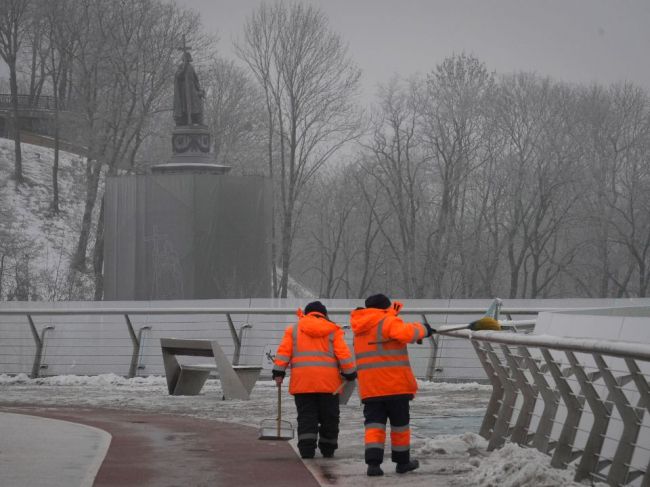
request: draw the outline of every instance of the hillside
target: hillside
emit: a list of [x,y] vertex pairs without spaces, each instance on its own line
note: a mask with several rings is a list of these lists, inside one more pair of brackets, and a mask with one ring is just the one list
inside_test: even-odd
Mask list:
[[83,211],[85,184],[85,162],[81,156],[61,151],[59,159],[59,178],[60,212],[56,216],[51,213],[53,149],[22,143],[23,168],[26,184],[17,187],[13,179],[14,165],[14,141],[0,138],[0,300],[24,299],[37,300],[85,299],[92,297],[87,285],[79,285],[78,279],[71,279],[69,275],[69,261],[76,243]]
[[[13,177],[14,167],[14,149],[12,140],[0,138],[0,300],[41,300],[48,301],[93,299],[93,286],[91,276],[70,274],[69,263],[76,245],[82,218],[85,194],[85,161],[83,157],[65,151],[60,151],[59,174],[60,213],[55,216],[51,211],[53,150],[30,144],[22,144],[23,168],[26,184],[16,187]],[[308,299],[315,298],[315,293],[290,276],[289,281],[289,297]],[[91,237],[89,252],[93,242]]]

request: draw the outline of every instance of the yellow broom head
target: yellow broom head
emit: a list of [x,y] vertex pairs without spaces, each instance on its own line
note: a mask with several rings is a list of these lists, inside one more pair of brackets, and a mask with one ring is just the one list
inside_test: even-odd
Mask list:
[[476,331],[484,330],[499,331],[501,330],[501,326],[499,322],[493,318],[486,316],[480,319],[475,321],[470,324],[470,329]]

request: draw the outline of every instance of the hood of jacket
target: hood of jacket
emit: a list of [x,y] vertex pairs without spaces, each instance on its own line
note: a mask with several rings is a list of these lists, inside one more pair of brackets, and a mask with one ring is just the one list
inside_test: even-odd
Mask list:
[[386,309],[370,308],[361,308],[352,311],[350,321],[351,327],[355,335],[367,333],[372,328],[379,323],[380,320],[388,316],[396,316],[403,307],[402,303],[398,301],[394,301],[390,307]]
[[300,318],[298,322],[298,326],[301,331],[312,337],[319,338],[327,335],[340,328],[338,325],[330,321],[322,314],[318,312],[311,312],[306,315],[304,315],[300,309],[298,315]]
[[351,327],[355,335],[363,334],[367,332],[379,323],[380,320],[389,315],[389,309],[365,308],[352,311],[350,321]]

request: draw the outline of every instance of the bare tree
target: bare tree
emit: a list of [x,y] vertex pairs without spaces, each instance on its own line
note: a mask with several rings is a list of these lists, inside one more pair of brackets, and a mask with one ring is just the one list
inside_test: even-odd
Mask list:
[[341,177],[342,173],[331,172],[327,174],[321,174],[315,178],[309,192],[308,205],[309,217],[304,220],[302,235],[307,234],[306,243],[308,257],[305,272],[315,271],[318,276],[318,295],[327,298],[334,298],[341,288],[349,289],[346,277],[350,264],[349,254],[345,252],[346,245],[351,233],[348,225],[355,206],[354,202],[355,196],[350,180],[345,180]]
[[22,184],[24,180],[22,168],[22,156],[21,149],[18,98],[17,69],[16,70],[17,57],[29,26],[30,0],[3,0],[0,4],[0,56],[9,67],[10,77],[10,87],[13,109],[13,122],[15,157],[14,177],[17,183]]
[[469,176],[486,161],[485,139],[487,102],[493,91],[494,80],[484,64],[474,57],[463,54],[447,58],[428,75],[426,95],[421,104],[423,112],[422,136],[428,147],[431,163],[431,182],[434,197],[432,201],[435,212],[435,230],[430,239],[429,248],[433,255],[429,272],[431,277],[434,296],[441,296],[453,261],[452,251],[458,245],[456,227],[462,223],[459,218]]
[[366,178],[374,179],[379,188],[380,198],[384,200],[390,209],[391,218],[379,218],[378,207],[371,208],[383,236],[390,248],[400,271],[403,294],[408,297],[423,297],[428,282],[422,270],[430,268],[427,261],[431,255],[428,248],[431,225],[427,220],[425,184],[428,159],[418,132],[419,106],[419,85],[415,80],[403,86],[395,79],[380,91],[380,105],[374,121],[371,142],[367,147],[370,156],[365,162]]
[[548,119],[550,80],[546,80],[540,84],[535,76],[522,73],[503,79],[499,89],[496,118],[497,124],[507,142],[507,148],[504,154],[504,161],[502,177],[510,179],[508,202],[502,223],[507,240],[507,257],[510,274],[510,284],[509,297],[515,298],[523,287],[520,281],[525,262],[528,255],[530,242],[527,237],[527,228],[535,216],[537,202],[535,168],[543,168],[543,156],[538,149],[542,144],[544,129],[543,120]]
[[572,109],[573,92],[562,85],[524,72],[502,78],[496,101],[496,126],[505,141],[501,177],[508,180],[508,190],[503,197],[506,202],[500,224],[505,235],[506,256],[509,268],[510,296],[538,297],[548,292],[554,281],[573,259],[575,251],[565,231],[573,209],[579,195],[576,184],[581,156],[574,148]]
[[74,18],[73,11],[76,2],[68,0],[62,0],[55,3],[46,4],[42,13],[43,37],[46,45],[45,58],[42,64],[51,81],[54,104],[54,120],[53,124],[54,134],[54,157],[52,171],[52,194],[51,211],[56,215],[59,211],[59,159],[61,130],[60,115],[62,87],[65,83],[68,70],[67,64],[74,49],[74,40],[71,29],[66,25],[70,18]]
[[[71,28],[75,29],[74,70],[76,74],[73,90],[77,104],[84,116],[83,124],[88,150],[86,177],[87,181],[86,199],[80,234],[72,261],[72,268],[85,270],[87,249],[102,173],[116,174],[118,167],[129,168],[146,134],[147,123],[169,92],[174,66],[174,56],[181,34],[198,31],[198,16],[177,8],[173,5],[151,0],[118,6],[95,0],[88,0],[82,9],[77,9],[77,18]],[[98,214],[95,250],[96,254],[102,254],[103,234],[102,211]],[[101,260],[97,255],[93,258],[97,288],[101,288]]]
[[358,124],[353,102],[358,86],[360,72],[348,57],[346,47],[338,35],[331,30],[323,13],[312,6],[277,3],[271,6],[264,4],[248,19],[244,29],[244,39],[236,47],[239,56],[251,69],[265,94],[269,132],[269,172],[279,185],[280,245],[279,265],[281,269],[280,281],[275,285],[274,294],[286,298],[298,201],[305,186],[322,166],[347,142],[356,137]]
[[32,106],[37,103],[43,91],[48,76],[46,68],[47,58],[49,47],[46,30],[47,30],[45,12],[48,8],[48,5],[40,0],[32,0],[32,4],[31,15],[29,15],[29,25],[26,30],[21,56],[30,62],[24,62],[17,68],[20,73],[28,77],[29,81],[27,92],[29,105]]
[[[389,244],[384,244],[385,240],[380,240],[382,227],[390,216],[388,211],[380,212],[380,191],[378,182],[373,181],[374,185],[368,183],[364,169],[360,169],[354,172],[352,176],[354,180],[357,193],[364,196],[356,206],[357,211],[353,214],[353,223],[352,228],[358,238],[352,241],[356,249],[352,257],[361,260],[352,267],[355,271],[356,290],[355,297],[360,298],[365,297],[370,289],[375,287],[379,288],[376,282],[377,277],[385,272],[390,262],[386,262],[386,256],[389,252]],[[393,287],[383,287],[385,292],[391,291]],[[353,282],[349,276],[348,281]]]
[[264,104],[263,95],[255,82],[244,68],[238,66],[232,61],[217,59],[207,68],[204,86],[206,93],[205,111],[208,125],[211,129],[215,159],[219,164],[230,165],[237,172],[249,174],[264,174],[264,144],[264,135],[266,128],[264,121]]
[[503,153],[503,140],[496,131],[490,131],[486,138],[485,164],[478,168],[469,178],[463,199],[462,212],[463,226],[459,225],[457,238],[461,274],[458,278],[459,294],[464,297],[477,297],[494,296],[502,294],[501,282],[503,282],[503,251],[505,236],[502,225],[509,188],[509,179],[503,176],[501,168]]
[[[608,173],[611,181],[604,194],[604,201],[607,208],[604,214],[610,216],[608,222],[610,239],[612,243],[624,249],[627,255],[626,260],[621,269],[611,269],[610,278],[618,289],[621,295],[635,294],[640,297],[646,297],[650,289],[650,183],[650,170],[647,163],[648,152],[650,148],[650,100],[643,90],[631,84],[615,85],[610,91],[612,119],[616,121],[611,127],[608,139],[610,156]],[[636,276],[636,286],[631,285],[630,279]]]

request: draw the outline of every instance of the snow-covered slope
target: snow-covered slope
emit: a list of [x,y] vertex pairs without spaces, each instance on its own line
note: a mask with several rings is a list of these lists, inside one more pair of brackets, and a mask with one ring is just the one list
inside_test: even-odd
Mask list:
[[29,299],[52,300],[89,297],[72,288],[68,279],[69,263],[80,228],[85,196],[85,161],[81,156],[61,151],[59,158],[59,184],[60,212],[56,215],[51,212],[52,192],[52,171],[54,151],[43,147],[22,143],[23,171],[26,182],[22,185],[16,185],[14,178],[14,145],[12,140],[0,138],[0,259],[5,256],[1,280],[0,299],[16,299],[28,293]]

